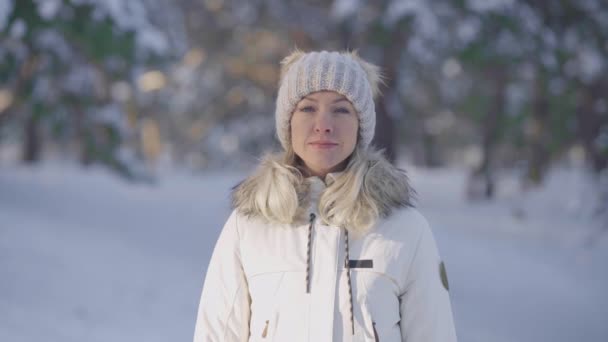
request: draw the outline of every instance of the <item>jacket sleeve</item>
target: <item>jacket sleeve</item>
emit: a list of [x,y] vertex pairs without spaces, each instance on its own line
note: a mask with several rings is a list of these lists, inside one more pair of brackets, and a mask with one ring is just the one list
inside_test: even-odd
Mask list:
[[236,212],[233,211],[222,230],[214,248],[207,271],[200,300],[193,342],[247,341],[249,333],[250,299],[247,283],[242,264],[239,243],[239,237]]
[[406,278],[404,293],[400,296],[401,332],[403,342],[457,342],[448,289],[447,276],[437,248],[436,243],[427,221],[422,217],[422,231],[412,260]]

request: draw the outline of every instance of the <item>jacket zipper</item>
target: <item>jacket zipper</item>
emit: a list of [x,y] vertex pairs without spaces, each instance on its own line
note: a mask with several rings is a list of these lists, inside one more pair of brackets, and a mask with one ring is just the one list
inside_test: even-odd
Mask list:
[[264,329],[262,333],[262,338],[266,338],[267,337],[269,322],[269,320],[266,320],[266,323]]
[[376,328],[376,322],[374,321],[372,321],[373,332],[374,334],[375,342],[379,342],[379,339]]

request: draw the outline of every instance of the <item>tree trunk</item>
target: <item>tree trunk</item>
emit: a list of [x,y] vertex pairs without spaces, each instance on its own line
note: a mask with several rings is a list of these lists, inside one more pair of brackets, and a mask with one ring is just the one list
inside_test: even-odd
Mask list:
[[524,184],[528,185],[537,186],[541,184],[544,178],[550,159],[548,142],[549,123],[550,115],[547,95],[545,81],[542,75],[539,75],[535,81],[534,100],[532,115],[530,125],[526,130],[530,146],[529,155],[528,167]]
[[25,163],[30,164],[34,163],[39,161],[41,156],[41,140],[39,122],[39,117],[35,113],[30,113],[25,123],[24,129],[22,159]]
[[493,82],[493,102],[484,118],[482,126],[482,159],[480,165],[474,170],[470,176],[468,188],[468,194],[469,198],[482,198],[489,199],[493,198],[495,191],[495,181],[493,173],[493,168],[495,148],[499,141],[500,127],[504,113],[505,103],[505,94],[507,82],[507,78],[506,71],[496,66],[488,71],[488,76]]
[[375,135],[373,141],[374,146],[384,150],[384,154],[391,162],[395,162],[396,158],[395,138],[394,127],[394,120],[389,116],[384,99],[380,99],[377,101],[376,112],[376,120]]
[[581,96],[576,114],[577,122],[577,132],[579,139],[582,143],[589,161],[596,173],[608,168],[608,154],[600,148],[596,142],[601,132],[602,128],[608,126],[608,115],[601,115],[594,107],[595,102],[599,100],[603,94],[600,82],[599,81],[594,84],[587,86],[581,86]]
[[392,97],[396,96],[397,86],[397,82],[399,75],[399,64],[401,60],[402,52],[407,45],[409,31],[403,27],[398,23],[393,26],[390,35],[389,44],[383,45],[383,57],[381,67],[386,78],[386,83],[384,89],[384,95],[377,100],[378,105],[376,111],[377,118],[375,140],[377,146],[384,149],[386,154],[387,158],[393,162],[395,161],[398,153],[396,149],[397,140],[395,134],[395,124],[394,119],[397,115],[391,116],[387,104]]
[[76,104],[72,107],[75,123],[74,123],[77,145],[79,148],[79,160],[82,165],[87,166],[92,164],[94,158],[92,152],[90,139],[91,139],[90,133],[86,124],[85,112],[81,105]]

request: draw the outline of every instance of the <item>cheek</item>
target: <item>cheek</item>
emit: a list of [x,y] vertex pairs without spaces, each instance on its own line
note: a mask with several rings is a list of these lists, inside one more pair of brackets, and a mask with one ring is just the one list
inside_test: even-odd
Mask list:
[[290,128],[292,140],[292,141],[297,143],[305,139],[306,135],[307,128],[305,122],[302,121],[295,117],[291,119]]
[[344,141],[349,143],[349,145],[355,145],[358,137],[358,131],[359,127],[357,118],[354,120],[350,120],[346,122],[343,123],[341,127],[343,128],[342,133],[343,139]]

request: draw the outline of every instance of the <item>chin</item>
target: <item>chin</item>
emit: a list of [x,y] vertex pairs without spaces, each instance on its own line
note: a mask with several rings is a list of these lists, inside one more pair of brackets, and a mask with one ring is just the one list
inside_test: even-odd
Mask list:
[[316,167],[316,169],[323,170],[331,170],[337,166],[342,162],[337,159],[329,161],[327,160],[319,161],[313,165],[317,166]]

